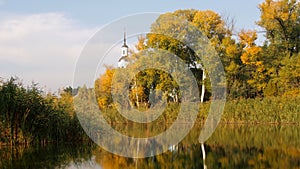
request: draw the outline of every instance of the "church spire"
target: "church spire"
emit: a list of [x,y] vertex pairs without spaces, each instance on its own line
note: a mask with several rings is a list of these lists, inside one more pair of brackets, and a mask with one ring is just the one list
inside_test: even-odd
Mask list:
[[128,47],[126,43],[126,31],[124,27],[124,44],[122,46],[122,56],[121,54],[122,57],[127,56],[128,56]]
[[126,31],[124,27],[124,42],[121,49],[122,53],[121,57],[118,62],[118,67],[121,68],[125,68],[127,66],[128,62],[128,47],[126,43]]
[[126,29],[124,27],[124,45],[126,45]]
[[124,42],[122,47],[127,47],[128,48],[127,44],[126,43],[126,29],[124,27]]

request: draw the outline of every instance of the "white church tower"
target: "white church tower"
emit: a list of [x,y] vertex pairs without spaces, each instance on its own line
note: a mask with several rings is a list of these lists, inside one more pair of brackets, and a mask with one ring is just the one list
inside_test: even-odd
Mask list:
[[122,54],[121,52],[121,57],[118,62],[118,67],[121,68],[125,68],[128,64],[129,60],[128,51],[128,47],[126,43],[126,33],[124,30],[124,42],[121,49]]

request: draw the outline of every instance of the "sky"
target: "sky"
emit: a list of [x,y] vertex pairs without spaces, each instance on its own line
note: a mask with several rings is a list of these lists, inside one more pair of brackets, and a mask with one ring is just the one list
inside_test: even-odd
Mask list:
[[[40,87],[52,92],[57,92],[60,87],[72,86],[73,76],[77,61],[85,45],[92,36],[104,26],[119,18],[137,13],[152,12],[157,12],[161,13],[170,12],[180,9],[212,10],[217,12],[222,15],[233,17],[236,21],[236,31],[243,29],[260,29],[254,22],[259,20],[259,11],[258,6],[263,0],[176,0],[154,0],[150,1],[132,0],[115,0],[103,1],[97,0],[83,1],[75,0],[71,1],[63,0],[42,0],[44,1],[32,0],[21,1],[13,0],[0,0],[0,78],[8,78],[12,76],[16,76],[23,80],[25,86],[33,82],[38,83]],[[115,52],[120,49],[115,45]],[[112,63],[117,60],[111,60]]]

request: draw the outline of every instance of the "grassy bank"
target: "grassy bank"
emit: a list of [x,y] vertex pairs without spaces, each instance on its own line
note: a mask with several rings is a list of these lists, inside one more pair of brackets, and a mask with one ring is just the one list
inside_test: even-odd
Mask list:
[[[248,124],[295,124],[300,125],[300,96],[291,98],[285,97],[275,97],[263,98],[249,99],[227,100],[224,111],[221,119],[221,123]],[[172,123],[176,120],[180,104],[169,104],[164,110],[164,111],[160,117],[153,122],[155,123]],[[128,123],[129,121],[122,116],[117,110],[113,109],[108,109],[103,111],[104,114],[107,121],[112,124],[117,123]],[[200,105],[200,110],[196,122],[199,123],[204,123],[209,111],[210,106],[210,102],[206,102]],[[185,122],[190,122],[190,118],[188,116]]]
[[[291,97],[293,98],[285,97],[273,97],[265,98],[247,99],[243,99],[227,101],[225,107],[224,112],[222,115],[221,123],[250,123],[254,124],[261,123],[269,123],[282,124],[286,123],[295,124],[300,124],[300,96],[297,97]],[[209,109],[210,103],[209,102],[202,104],[201,108],[197,122],[202,122],[206,117]]]

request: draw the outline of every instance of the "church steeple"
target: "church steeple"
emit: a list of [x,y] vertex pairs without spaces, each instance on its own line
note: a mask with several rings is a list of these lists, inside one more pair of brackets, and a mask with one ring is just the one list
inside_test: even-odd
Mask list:
[[124,42],[123,46],[127,46],[126,43],[126,30],[124,28]]
[[128,47],[126,43],[126,32],[124,28],[124,38],[123,42],[124,41],[122,46],[121,49],[121,53],[122,51],[121,57],[118,62],[118,67],[121,68],[125,68],[127,65],[129,60],[128,55]]
[[122,58],[124,56],[128,56],[128,47],[126,43],[126,32],[124,28],[124,42],[122,48],[122,56],[121,54]]

